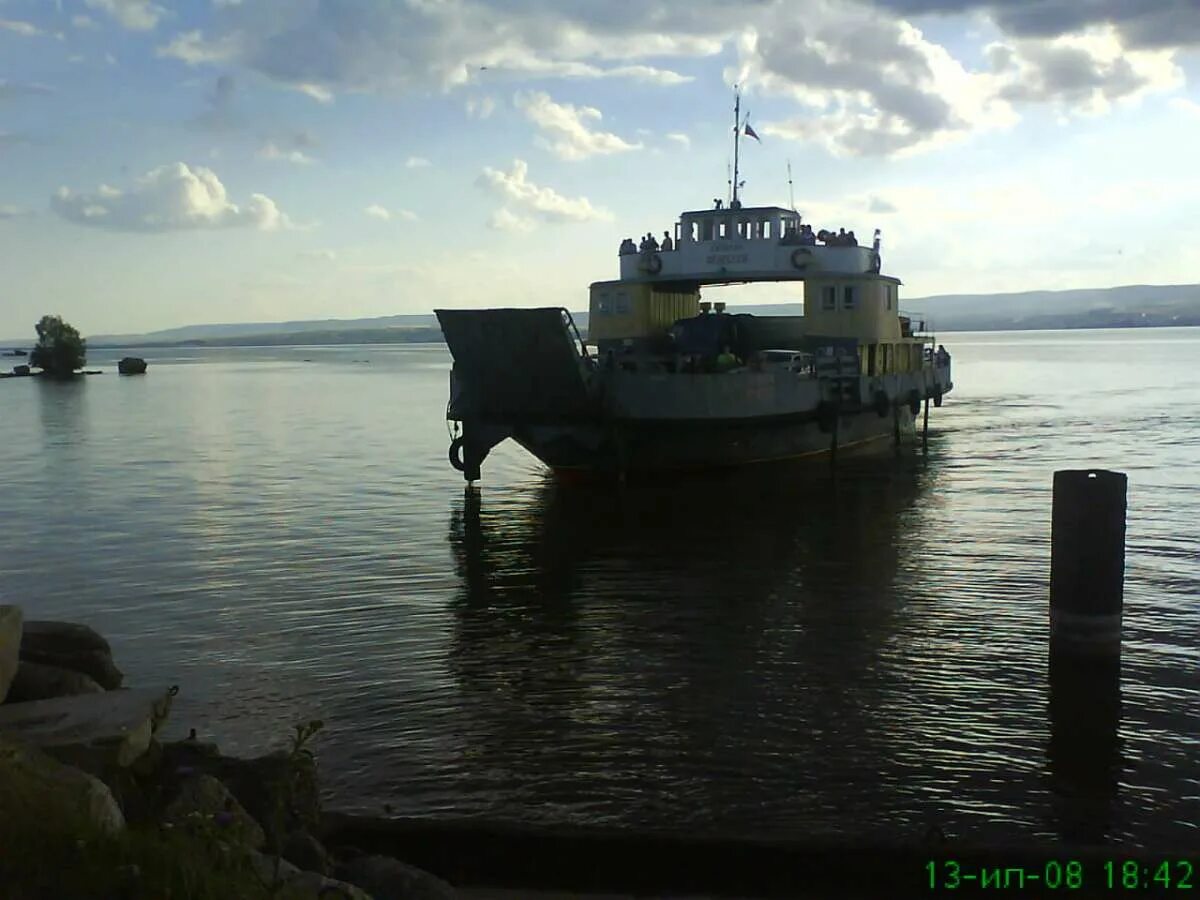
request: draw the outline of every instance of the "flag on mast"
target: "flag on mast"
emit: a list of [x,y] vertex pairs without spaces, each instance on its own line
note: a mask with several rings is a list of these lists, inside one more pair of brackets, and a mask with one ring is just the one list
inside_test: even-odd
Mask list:
[[751,137],[760,142],[761,144],[761,139],[758,135],[752,128],[748,122],[746,122],[743,128],[743,132],[747,137]]

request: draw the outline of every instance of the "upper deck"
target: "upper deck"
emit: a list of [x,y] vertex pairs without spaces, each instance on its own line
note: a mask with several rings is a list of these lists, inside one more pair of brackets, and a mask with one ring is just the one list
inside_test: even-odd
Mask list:
[[640,251],[627,240],[619,256],[621,281],[684,281],[700,285],[750,281],[802,281],[813,275],[879,273],[880,267],[877,232],[873,247],[819,242],[797,212],[779,207],[740,207],[684,212],[677,223],[670,247]]

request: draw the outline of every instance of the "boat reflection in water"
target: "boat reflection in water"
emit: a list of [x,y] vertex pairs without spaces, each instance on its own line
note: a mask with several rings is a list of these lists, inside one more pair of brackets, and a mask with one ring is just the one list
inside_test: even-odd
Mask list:
[[937,467],[905,459],[845,459],[833,479],[825,467],[770,467],[634,490],[559,485],[548,479],[533,495],[467,492],[450,513],[450,543],[462,585],[456,597],[448,662],[463,708],[465,758],[455,787],[471,815],[541,825],[576,823],[698,834],[795,836],[839,833],[884,841],[920,837],[935,825],[950,836],[983,840],[1080,835],[1069,823],[1113,806],[1115,785],[1103,779],[1072,777],[1073,756],[1054,741],[1054,758],[1039,765],[1050,742],[1043,636],[1028,628],[1016,639],[1008,622],[993,631],[990,616],[1012,600],[970,588],[972,557],[956,552],[933,499]]
[[[898,787],[878,782],[895,755],[888,723],[905,649],[893,640],[904,602],[894,588],[905,535],[919,531],[920,498],[930,476],[916,461],[847,460],[835,479],[824,466],[754,469],[619,493],[601,487],[561,487],[548,479],[533,500],[465,494],[451,514],[450,541],[464,587],[457,598],[451,667],[470,708],[476,787],[495,796],[495,815],[525,821],[567,821],[742,832],[781,825],[834,829],[878,822],[880,795]],[[913,798],[889,797],[884,806],[901,807]]]

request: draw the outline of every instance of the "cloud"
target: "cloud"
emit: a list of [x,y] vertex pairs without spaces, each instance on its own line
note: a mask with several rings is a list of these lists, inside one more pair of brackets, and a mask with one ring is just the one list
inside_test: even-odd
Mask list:
[[509,172],[486,167],[477,180],[477,185],[508,200],[550,222],[580,222],[611,219],[611,214],[606,210],[595,207],[584,197],[568,198],[547,187],[541,187],[528,180],[528,165],[524,160],[515,159]]
[[495,100],[490,96],[485,96],[481,98],[469,98],[466,102],[466,111],[469,117],[476,118],[482,120],[489,118],[495,110],[496,106]]
[[260,148],[257,154],[258,158],[270,161],[283,161],[298,165],[312,165],[316,160],[298,149],[288,150],[281,149],[273,142],[268,142]]
[[15,82],[0,78],[0,101],[26,96],[43,96],[55,93],[54,89],[46,85],[34,82]]
[[252,194],[246,204],[240,206],[230,201],[224,186],[213,171],[204,167],[179,162],[161,166],[136,179],[131,189],[123,190],[102,184],[93,192],[74,192],[63,186],[51,197],[51,206],[58,214],[75,223],[119,231],[158,232],[205,228],[252,227],[261,230],[274,230],[292,227],[291,222],[270,198],[258,193]]
[[25,37],[42,36],[46,34],[44,30],[36,26],[29,22],[17,20],[0,19],[0,29],[10,31]]
[[333,102],[334,96],[331,90],[319,84],[304,82],[297,82],[288,86],[301,93],[322,104],[329,104]]
[[98,26],[94,19],[86,15],[74,15],[71,19],[72,26],[78,29],[96,29]]
[[1149,92],[1171,90],[1183,84],[1183,74],[1173,61],[1171,51],[1155,50],[1130,51],[1124,47],[1115,28],[1107,27],[1082,34],[1062,36],[1051,40],[1021,40],[1010,43],[996,42],[985,48],[988,62],[1000,81],[997,96],[1015,103],[1048,103],[1060,106],[1067,112],[1100,113],[1108,111],[1111,101],[1136,99]]
[[567,160],[581,160],[597,155],[604,155],[641,149],[642,145],[630,143],[612,133],[591,130],[587,124],[601,121],[602,115],[596,108],[556,103],[545,92],[534,92],[527,94],[517,94],[514,100],[516,107],[543,132],[544,136],[539,138],[539,143],[561,158]]
[[932,13],[949,14],[982,11],[1005,33],[1022,38],[1051,39],[1067,34],[1082,32],[1096,26],[1111,25],[1120,32],[1122,44],[1136,48],[1165,48],[1200,44],[1200,6],[1190,0],[873,0],[876,7],[905,16]]
[[683,133],[675,132],[665,134],[666,139],[675,143],[684,149],[690,149],[691,143],[689,136]]
[[534,229],[536,224],[532,219],[514,214],[508,208],[500,208],[491,214],[487,222],[487,227],[499,231],[522,233],[528,232]]
[[126,29],[138,31],[146,31],[154,29],[166,12],[164,8],[147,0],[84,0],[85,6],[105,13]]
[[32,211],[11,205],[0,204],[0,221],[26,217],[32,215]]
[[371,217],[379,219],[383,221],[391,221],[395,219],[412,222],[419,220],[419,216],[410,210],[402,209],[391,210],[379,204],[372,204],[364,209],[364,213]]
[[890,202],[878,196],[871,196],[868,203],[867,211],[876,214],[889,214],[896,213],[898,210],[896,206]]
[[190,66],[228,62],[235,57],[238,47],[237,35],[231,35],[212,41],[206,40],[200,30],[194,30],[176,35],[170,42],[156,49],[155,55],[160,58],[172,58],[177,59]]
[[426,158],[417,156],[411,156],[406,159],[404,164],[406,168],[423,168],[432,166],[431,161]]

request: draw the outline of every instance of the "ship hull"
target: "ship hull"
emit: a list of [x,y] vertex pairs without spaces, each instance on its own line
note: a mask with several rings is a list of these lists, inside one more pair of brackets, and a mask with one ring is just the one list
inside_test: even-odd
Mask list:
[[[793,420],[701,422],[684,424],[677,421],[561,424],[516,427],[512,432],[513,439],[550,468],[566,476],[623,472],[628,474],[696,471],[828,456],[835,448],[835,433],[824,430],[809,416],[796,416]],[[840,417],[836,430],[836,446],[839,451],[870,446],[893,446],[898,433],[901,443],[912,443],[916,436],[916,419],[906,407],[882,418],[870,410]]]

